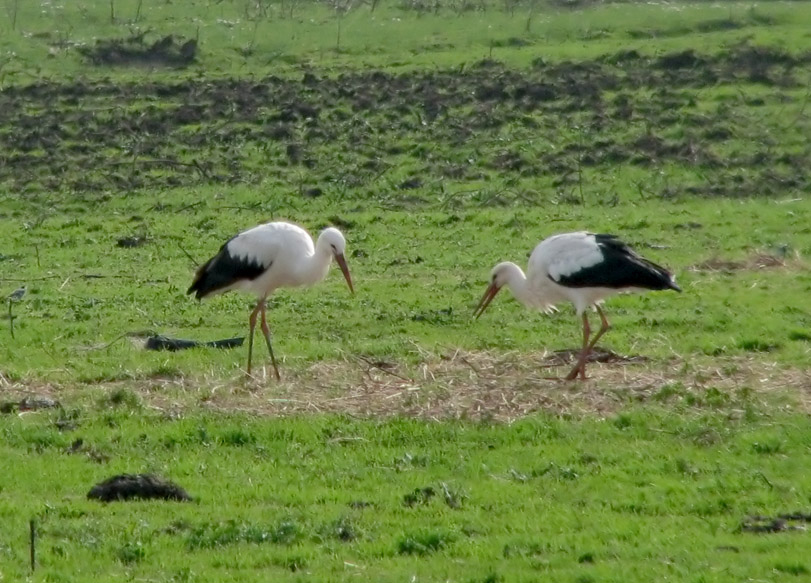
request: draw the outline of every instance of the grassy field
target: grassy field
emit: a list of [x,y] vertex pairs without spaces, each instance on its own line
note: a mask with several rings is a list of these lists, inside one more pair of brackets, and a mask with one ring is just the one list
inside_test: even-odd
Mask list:
[[[74,417],[84,442],[71,448],[78,432],[64,433],[55,426],[58,415],[36,414],[2,423],[3,463],[13,468],[14,482],[4,482],[0,510],[5,527],[0,548],[2,571],[6,580],[24,580],[27,568],[27,518],[38,519],[40,566],[31,580],[264,581],[268,580],[487,581],[719,581],[803,578],[808,575],[807,532],[759,534],[740,529],[746,516],[807,509],[809,488],[807,416],[766,413],[750,394],[721,395],[705,408],[672,404],[602,419],[592,417],[580,420],[533,417],[510,425],[462,422],[435,423],[400,418],[384,421],[361,421],[343,416],[314,416],[269,420],[247,415],[194,415],[181,418],[142,408],[134,393],[119,393],[117,398],[86,402]],[[83,499],[93,482],[135,468],[160,472],[186,487],[195,500],[188,503],[158,502],[100,503]]]
[[[71,3],[6,1],[4,8],[8,17],[0,25],[0,50],[4,55],[2,74],[3,84],[25,82],[33,79],[95,76],[82,63],[76,48],[92,47],[97,39],[122,38],[148,32],[147,42],[171,34],[183,39],[197,38],[203,58],[189,69],[193,75],[234,77],[299,72],[303,66],[338,71],[360,67],[382,67],[392,70],[457,66],[492,57],[515,65],[526,65],[537,58],[584,60],[627,50],[658,53],[690,47],[710,54],[743,41],[777,46],[793,52],[808,47],[811,15],[806,2],[637,3],[543,2],[537,0],[471,1],[466,0],[426,2],[419,0],[319,3],[303,0],[240,0],[167,2],[151,0],[80,1]],[[150,78],[166,77],[159,67],[139,73]],[[104,69],[103,76],[131,77]]]
[[[65,581],[107,580],[190,581],[328,580],[435,581],[764,581],[808,577],[807,532],[752,533],[750,516],[809,511],[809,408],[811,201],[810,162],[811,2],[685,4],[445,3],[316,4],[305,2],[190,1],[4,2],[0,26],[0,298],[25,285],[27,294],[0,309],[0,514],[0,580]],[[556,232],[584,229],[616,233],[651,259],[672,269],[685,292],[621,296],[606,303],[614,327],[600,344],[609,359],[591,365],[586,383],[557,382],[581,333],[570,306],[551,316],[529,313],[504,293],[478,321],[471,316],[495,262],[524,263],[536,242]],[[277,384],[267,368],[245,378],[246,348],[145,351],[146,335],[211,340],[245,335],[252,298],[231,293],[200,304],[185,294],[196,267],[239,230],[269,219],[291,219],[314,233],[328,224],[343,229],[357,294],[351,296],[338,272],[314,288],[278,293],[268,313],[283,379]],[[93,483],[122,472],[153,472],[183,484],[195,501],[99,504],[84,497]],[[38,567],[28,574],[28,520],[39,524]],[[58,399],[59,406],[28,409],[25,399]]]
[[[290,374],[306,373],[313,363],[324,360],[352,363],[357,356],[413,366],[453,350],[537,352],[577,347],[581,331],[570,307],[553,316],[530,315],[506,293],[484,317],[473,321],[472,310],[484,290],[491,266],[504,258],[523,263],[535,243],[546,234],[585,227],[621,233],[647,255],[671,267],[687,293],[634,295],[613,299],[607,308],[615,327],[603,343],[617,352],[659,360],[715,361],[717,357],[759,358],[798,367],[807,362],[811,317],[803,301],[811,284],[805,263],[795,255],[811,253],[808,201],[697,201],[613,206],[408,212],[349,208],[320,199],[295,212],[261,212],[261,193],[242,188],[222,202],[189,190],[157,212],[152,197],[125,197],[105,203],[105,212],[96,216],[55,214],[29,230],[19,221],[10,221],[4,233],[12,246],[7,263],[20,265],[14,276],[31,287],[24,299],[14,304],[16,340],[3,344],[4,374],[11,380],[65,383],[195,377],[217,382],[238,377],[245,363],[246,350],[194,350],[170,354],[146,351],[120,335],[144,331],[175,337],[209,340],[245,335],[252,298],[232,293],[200,304],[185,294],[195,267],[182,250],[202,261],[233,233],[259,219],[278,215],[315,227],[333,222],[347,225],[349,263],[358,288],[353,298],[338,273],[314,288],[278,293],[270,311],[278,352]],[[139,247],[120,247],[117,241],[140,236],[147,242]],[[202,199],[191,211],[177,211]]]

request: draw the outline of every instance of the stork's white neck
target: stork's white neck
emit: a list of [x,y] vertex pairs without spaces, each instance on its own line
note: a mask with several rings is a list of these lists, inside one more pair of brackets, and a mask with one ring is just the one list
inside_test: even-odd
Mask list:
[[298,271],[299,279],[302,285],[312,285],[324,279],[329,270],[333,255],[330,244],[319,237],[316,243],[313,254],[302,260]]
[[531,293],[527,277],[522,269],[515,263],[508,262],[504,264],[504,272],[506,279],[506,285],[510,290],[516,299],[526,306],[531,307],[535,304],[535,299]]

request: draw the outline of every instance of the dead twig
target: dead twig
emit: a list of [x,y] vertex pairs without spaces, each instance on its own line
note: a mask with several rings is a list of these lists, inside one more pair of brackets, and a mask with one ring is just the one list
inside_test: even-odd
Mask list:
[[196,201],[198,202],[191,203],[184,206],[177,210],[176,213],[180,213],[194,208],[202,204],[202,201]]
[[192,263],[195,267],[201,264],[178,242],[178,247],[181,251]]
[[373,361],[367,357],[360,355],[355,355],[355,358],[360,361],[365,363],[371,367],[381,371],[385,373],[407,382],[411,382],[411,379],[410,379],[392,371],[387,369],[382,363]]
[[151,330],[141,330],[143,331],[128,332],[120,334],[112,340],[104,344],[87,347],[79,347],[79,350],[87,351],[104,350],[110,347],[121,339],[129,337],[136,338],[144,338],[155,335],[155,332]]
[[12,339],[15,338],[13,322],[14,318],[12,311],[12,307],[13,303],[10,298],[8,301],[8,317],[10,329],[10,334]]
[[0,278],[0,281],[9,282],[21,282],[40,281],[62,277],[59,275],[49,275],[35,278]]

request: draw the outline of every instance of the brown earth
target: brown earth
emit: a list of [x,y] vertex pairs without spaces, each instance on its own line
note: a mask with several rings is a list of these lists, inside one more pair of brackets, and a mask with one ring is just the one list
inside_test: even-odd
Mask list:
[[[406,72],[358,71],[327,78],[307,71],[298,79],[283,78],[116,82],[39,83],[0,90],[0,184],[22,195],[56,191],[91,193],[210,184],[253,183],[270,176],[306,197],[350,189],[361,197],[385,188],[419,193],[443,182],[479,181],[493,173],[510,178],[542,177],[563,192],[577,180],[578,167],[624,165],[650,166],[669,162],[703,169],[706,179],[686,190],[703,196],[767,196],[791,189],[810,190],[811,145],[785,152],[776,144],[753,142],[749,148],[731,154],[727,142],[773,132],[771,116],[753,116],[766,102],[745,95],[701,109],[695,106],[703,91],[740,81],[768,88],[775,102],[793,102],[811,55],[794,57],[775,49],[742,44],[712,58],[687,51],[651,58],[627,50],[600,61],[551,63],[538,59],[533,66],[519,71],[488,60],[455,70]],[[181,45],[171,39],[143,45],[147,58]],[[414,167],[414,175],[387,182],[392,168]],[[123,54],[124,48],[101,53],[102,60]],[[668,186],[663,186],[651,195],[669,196]]]

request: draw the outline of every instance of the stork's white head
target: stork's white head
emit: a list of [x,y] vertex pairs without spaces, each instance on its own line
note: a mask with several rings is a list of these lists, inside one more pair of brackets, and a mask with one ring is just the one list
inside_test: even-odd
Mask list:
[[491,283],[500,288],[517,280],[524,279],[524,274],[520,267],[512,262],[501,262],[494,267],[491,272]]
[[324,246],[327,250],[328,248],[333,255],[342,255],[345,253],[346,245],[346,240],[342,233],[337,229],[333,227],[328,227],[323,230],[319,236],[317,246]]
[[510,262],[503,262],[496,265],[491,272],[490,284],[481,299],[474,312],[474,315],[477,319],[482,314],[500,290],[506,285],[512,287],[519,285],[520,281],[527,279],[520,267],[514,263]]
[[337,229],[333,227],[328,227],[320,233],[316,246],[317,249],[324,249],[331,253],[339,266],[343,274],[352,293],[354,293],[354,290],[349,270],[345,258],[346,240],[342,233]]

